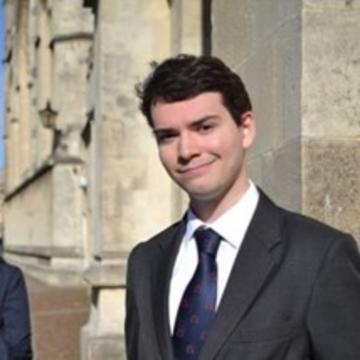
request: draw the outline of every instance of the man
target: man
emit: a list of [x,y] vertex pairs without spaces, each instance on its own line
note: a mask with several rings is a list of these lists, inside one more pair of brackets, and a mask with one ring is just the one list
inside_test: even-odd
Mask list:
[[148,241],[137,246],[130,255],[128,264],[126,338],[128,360],[212,359],[237,360],[360,360],[360,257],[353,238],[316,221],[279,208],[247,178],[244,156],[255,140],[255,119],[247,92],[240,78],[217,58],[182,55],[167,60],[156,67],[139,90],[142,110],[157,140],[160,160],[171,178],[189,195],[190,203],[184,218]]
[[6,263],[1,257],[0,260],[0,360],[28,360],[32,359],[31,339],[30,320],[27,294],[24,279],[20,270],[16,267]]

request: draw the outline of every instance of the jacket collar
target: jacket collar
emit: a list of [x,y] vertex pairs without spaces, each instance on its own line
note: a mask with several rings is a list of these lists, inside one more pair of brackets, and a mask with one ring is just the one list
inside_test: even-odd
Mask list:
[[184,217],[181,222],[170,231],[163,234],[162,238],[159,239],[159,253],[157,265],[157,270],[152,287],[153,291],[152,296],[156,336],[158,341],[159,350],[163,360],[173,359],[173,353],[171,339],[171,334],[169,322],[169,306],[168,302],[169,296],[169,290],[172,272],[178,250],[180,246],[186,227]]
[[281,241],[282,216],[279,210],[264,193],[260,190],[260,199],[252,220],[247,231],[242,245],[236,259],[214,322],[201,354],[199,360],[206,360],[213,359],[220,350],[235,328],[240,322],[269,277],[276,268],[279,258],[280,253],[275,250]]

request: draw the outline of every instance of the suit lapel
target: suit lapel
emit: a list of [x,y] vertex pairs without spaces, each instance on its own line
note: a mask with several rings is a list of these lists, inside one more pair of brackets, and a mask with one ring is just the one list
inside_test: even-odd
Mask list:
[[271,273],[275,269],[276,261],[275,256],[271,254],[271,251],[280,240],[280,222],[279,213],[277,209],[265,195],[260,190],[260,198],[259,203],[253,218],[250,224],[242,245],[237,257],[226,288],[213,325],[209,333],[209,337],[204,345],[200,360],[205,360],[213,359],[251,305]]
[[185,229],[185,223],[183,220],[179,225],[175,226],[170,233],[166,233],[159,246],[159,254],[156,260],[156,272],[153,278],[152,291],[152,300],[154,311],[154,322],[156,334],[158,341],[159,350],[164,360],[172,359],[173,357],[171,339],[171,335],[169,323],[168,301],[169,293],[169,287],[173,268],[176,257]]

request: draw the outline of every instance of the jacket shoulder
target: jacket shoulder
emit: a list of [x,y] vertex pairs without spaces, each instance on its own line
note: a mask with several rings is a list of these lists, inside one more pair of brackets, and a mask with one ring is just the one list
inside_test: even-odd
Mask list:
[[284,215],[286,229],[293,235],[299,234],[303,237],[323,239],[347,237],[350,235],[346,233],[329,225],[308,216],[297,213],[292,212],[284,209],[281,209]]
[[291,212],[287,210],[282,210],[284,215],[284,227],[283,234],[286,242],[298,255],[302,254],[301,257],[305,256],[310,260],[316,258],[321,261],[322,258],[328,254],[331,249],[352,249],[351,252],[357,252],[357,249],[355,240],[351,235],[333,227],[310,217],[300,214]]
[[0,258],[0,275],[2,279],[2,282],[5,282],[12,278],[22,277],[22,271],[16,266],[8,263],[2,258]]
[[143,253],[148,256],[149,254],[163,244],[167,242],[172,240],[174,235],[179,229],[182,225],[184,223],[180,220],[172,224],[158,233],[153,236],[149,239],[139,242],[131,251],[129,257],[131,258],[135,256],[138,256]]
[[[355,242],[351,235],[315,219],[305,215],[285,209],[277,205],[261,191],[261,196],[259,205],[262,215],[256,224],[263,226],[263,236],[267,237],[269,234],[280,235],[280,238],[284,241],[288,248],[296,249],[302,253],[305,251],[310,256],[324,254],[333,244],[345,242]],[[259,224],[260,219],[264,224]]]

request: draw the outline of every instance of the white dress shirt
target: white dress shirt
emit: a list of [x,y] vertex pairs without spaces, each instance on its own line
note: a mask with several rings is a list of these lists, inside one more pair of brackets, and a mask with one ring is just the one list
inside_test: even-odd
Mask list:
[[195,240],[193,236],[195,231],[201,226],[205,226],[213,229],[222,237],[216,257],[218,275],[217,284],[217,296],[216,307],[218,307],[225,289],[230,273],[248,227],[252,218],[258,202],[259,194],[257,189],[254,184],[250,180],[250,185],[246,192],[237,203],[212,223],[208,224],[203,222],[189,209],[187,213],[187,221],[186,230],[176,258],[170,285],[169,300],[169,318],[171,332],[174,328],[177,312],[184,292],[196,269],[198,262],[198,253]]

